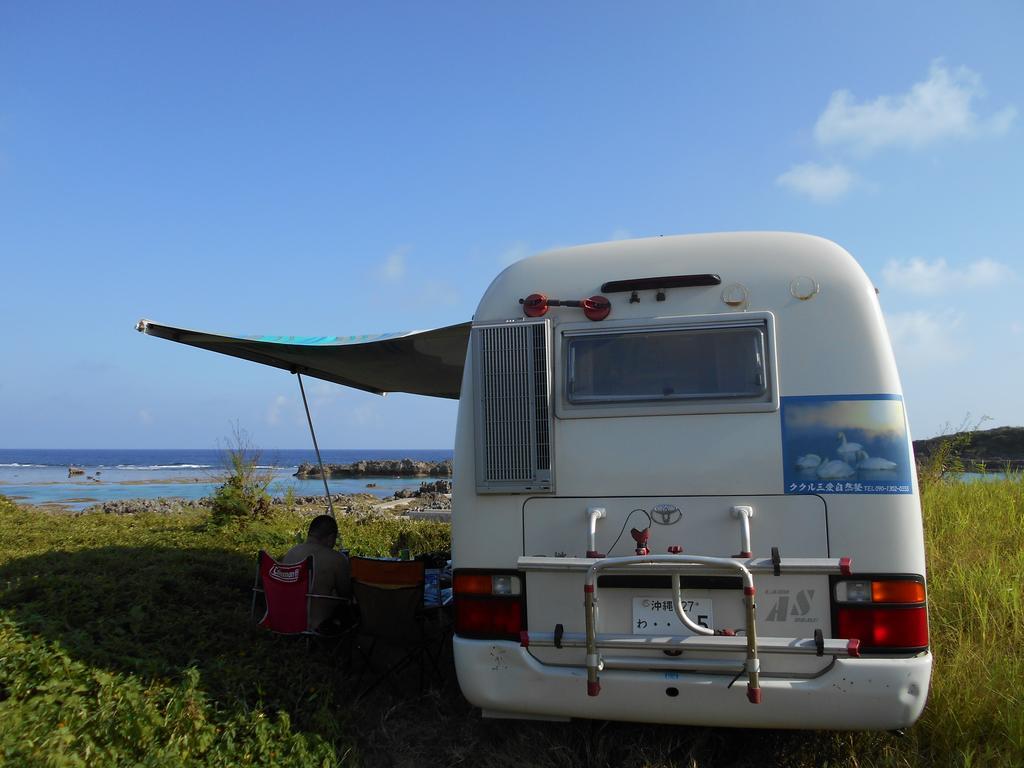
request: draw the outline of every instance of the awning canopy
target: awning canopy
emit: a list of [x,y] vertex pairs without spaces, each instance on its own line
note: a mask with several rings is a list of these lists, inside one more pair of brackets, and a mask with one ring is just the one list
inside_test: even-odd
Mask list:
[[302,374],[377,394],[399,392],[456,399],[459,395],[471,324],[465,323],[430,330],[374,335],[340,337],[252,336],[227,336],[164,325],[143,318],[136,327],[139,332]]

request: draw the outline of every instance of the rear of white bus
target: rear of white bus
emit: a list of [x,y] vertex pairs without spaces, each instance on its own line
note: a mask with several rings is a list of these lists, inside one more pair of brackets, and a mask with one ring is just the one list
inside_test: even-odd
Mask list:
[[[931,670],[921,516],[900,387],[874,290],[851,256],[830,242],[798,235],[745,234],[666,238],[574,248],[530,258],[501,274],[479,305],[466,367],[457,436],[454,517],[455,658],[462,692],[488,716],[542,718],[574,717],[745,727],[885,729],[908,727],[923,710]],[[611,303],[607,314],[601,301],[581,301],[602,292]]]

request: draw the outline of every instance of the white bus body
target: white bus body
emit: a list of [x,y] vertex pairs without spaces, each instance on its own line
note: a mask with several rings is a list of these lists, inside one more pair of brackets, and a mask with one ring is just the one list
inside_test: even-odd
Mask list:
[[[511,265],[494,280],[476,310],[463,377],[455,449],[453,532],[456,617],[455,662],[462,691],[486,716],[543,719],[592,718],[717,726],[831,729],[894,729],[912,725],[924,707],[930,676],[922,524],[916,475],[897,371],[874,286],[847,251],[821,238],[785,233],[735,233],[653,238],[591,245],[542,253]],[[559,304],[602,294],[611,301],[607,318],[589,320],[584,307]],[[685,621],[736,632],[735,636],[695,634]],[[748,620],[748,606],[757,603],[755,624]],[[540,293],[549,301],[520,302]]]
[[472,322],[425,331],[367,336],[228,336],[139,320],[139,332],[372,392],[403,392],[460,399],[456,438],[453,519],[456,666],[463,693],[488,716],[562,719],[575,717],[744,727],[891,729],[913,724],[924,707],[930,674],[923,537],[916,474],[897,371],[874,288],[848,252],[821,238],[779,232],[682,236],[615,242],[547,252],[514,264],[493,280]]

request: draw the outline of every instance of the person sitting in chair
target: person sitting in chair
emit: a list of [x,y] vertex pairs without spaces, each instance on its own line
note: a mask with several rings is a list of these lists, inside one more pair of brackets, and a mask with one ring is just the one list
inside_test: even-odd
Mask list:
[[[310,523],[306,540],[290,549],[280,561],[284,564],[299,564],[309,556],[313,556],[313,582],[312,595],[349,598],[351,594],[350,565],[348,558],[336,549],[338,537],[338,527],[335,519],[329,515],[324,514],[316,517]],[[323,632],[332,633],[343,630],[350,619],[349,603],[313,597],[310,605],[309,628]]]

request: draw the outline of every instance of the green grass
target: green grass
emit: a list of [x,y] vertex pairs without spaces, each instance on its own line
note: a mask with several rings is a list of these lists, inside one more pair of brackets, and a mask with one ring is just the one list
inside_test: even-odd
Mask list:
[[[65,516],[22,510],[0,500],[0,762],[15,765],[331,765],[352,759],[355,742],[335,656],[321,652],[306,653],[304,644],[275,639],[249,626],[249,596],[259,547],[279,554],[293,543],[309,519],[282,514],[257,522],[236,521],[224,527],[210,525],[204,515],[152,516]],[[447,527],[423,522],[343,520],[342,534],[358,554],[383,554],[397,537],[421,551],[448,547]]]
[[922,496],[929,567],[930,632],[936,658],[929,705],[921,721],[912,732],[912,739],[920,751],[936,759],[959,765],[1024,764],[1024,702],[1020,691],[1024,680],[1024,580],[1024,482],[1019,475],[1012,480],[970,483],[938,482],[925,485]]
[[[201,512],[169,516],[54,516],[0,501],[0,763],[21,766],[319,765],[624,766],[979,766],[1024,764],[1024,718],[1019,690],[1024,680],[1024,608],[1021,579],[1024,572],[1024,482],[1020,478],[988,483],[926,482],[923,493],[929,564],[931,633],[936,662],[925,716],[906,735],[744,731],[590,722],[561,724],[485,721],[462,699],[455,684],[427,694],[385,692],[352,706],[352,681],[342,676],[330,647],[306,649],[302,644],[274,638],[248,625],[249,597],[257,548],[277,553],[291,546],[307,519],[281,512],[259,521],[212,525]],[[447,528],[437,524],[345,518],[340,522],[345,543],[358,553],[383,554],[400,545],[421,551],[447,547]]]

